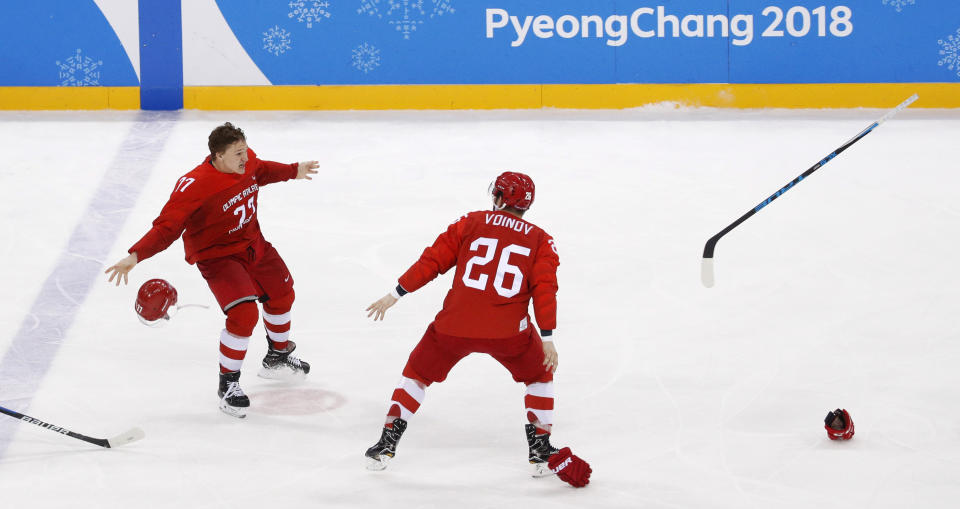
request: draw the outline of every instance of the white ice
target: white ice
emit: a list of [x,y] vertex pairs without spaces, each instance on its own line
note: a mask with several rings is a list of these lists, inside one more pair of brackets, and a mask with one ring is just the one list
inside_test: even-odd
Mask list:
[[[207,508],[391,507],[485,508],[852,508],[955,507],[960,497],[960,348],[958,255],[960,224],[957,111],[907,110],[888,122],[719,241],[714,289],[699,283],[703,242],[872,122],[885,111],[716,111],[662,107],[623,111],[286,113],[180,112],[159,153],[130,134],[138,118],[159,121],[170,116],[135,113],[0,113],[4,163],[0,169],[3,304],[0,308],[0,357],[38,325],[30,310],[44,309],[40,287],[70,248],[69,240],[89,206],[120,183],[101,180],[108,167],[142,158],[157,160],[144,177],[125,183],[141,190],[119,231],[97,233],[90,242],[108,243],[97,276],[34,393],[10,395],[0,384],[0,403],[80,433],[105,438],[139,425],[147,438],[127,447],[107,451],[25,423],[7,426],[0,466],[2,507]],[[554,443],[569,446],[594,467],[591,485],[578,491],[554,478],[534,480],[527,475],[522,388],[493,359],[471,355],[443,383],[430,388],[386,472],[365,471],[362,452],[377,439],[390,396],[407,356],[440,306],[451,274],[408,296],[375,324],[364,313],[445,227],[464,213],[489,207],[485,186],[506,168],[530,173],[537,184],[536,202],[527,217],[556,237],[561,259]],[[228,119],[245,129],[250,144],[263,158],[288,162],[317,158],[323,167],[317,179],[272,185],[260,191],[261,229],[283,256],[297,281],[292,336],[314,369],[306,383],[291,385],[258,379],[254,370],[266,347],[258,327],[241,383],[253,401],[248,419],[236,420],[217,410],[217,353],[223,318],[197,269],[184,263],[181,242],[135,268],[129,286],[113,287],[101,273],[148,229],[179,177],[203,159],[209,130]],[[182,302],[212,305],[183,309],[165,328],[145,328],[131,309],[137,287],[153,276],[174,282]],[[838,406],[850,410],[858,431],[850,442],[830,442],[822,428],[825,414]]]

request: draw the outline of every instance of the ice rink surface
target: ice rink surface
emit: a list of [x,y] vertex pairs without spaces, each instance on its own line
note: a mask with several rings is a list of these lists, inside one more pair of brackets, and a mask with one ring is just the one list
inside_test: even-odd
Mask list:
[[[884,114],[884,110],[722,111],[659,107],[622,111],[426,112],[0,113],[4,163],[0,168],[3,304],[0,308],[0,404],[87,435],[106,437],[138,425],[148,436],[125,448],[106,450],[0,415],[0,495],[4,507],[202,508],[327,507],[362,508],[860,508],[955,507],[960,497],[960,350],[958,248],[960,241],[958,142],[960,111],[907,110],[885,124],[721,240],[716,251],[716,287],[707,290],[700,284],[700,257],[706,240]],[[555,478],[531,480],[526,462],[522,388],[491,358],[471,355],[427,395],[386,472],[365,471],[362,452],[378,438],[387,403],[408,354],[441,305],[451,273],[397,303],[383,323],[368,321],[363,309],[383,294],[445,227],[465,212],[489,208],[486,186],[501,170],[528,172],[537,184],[536,202],[525,218],[555,236],[561,257],[554,444],[568,445],[594,467],[591,485],[576,491]],[[216,409],[218,338],[224,320],[197,269],[184,263],[182,242],[137,266],[127,287],[110,286],[102,273],[145,233],[179,177],[204,159],[208,132],[225,120],[236,123],[262,158],[285,162],[320,159],[322,170],[316,179],[271,185],[260,191],[259,219],[263,232],[284,257],[297,282],[292,335],[314,372],[300,385],[258,379],[254,373],[267,346],[258,325],[241,382],[253,402],[248,419],[234,420]],[[144,328],[132,310],[137,287],[154,276],[174,283],[182,302],[210,305],[211,309],[185,308],[164,328]],[[823,431],[823,416],[837,406],[850,410],[858,432],[850,442],[830,442]]]

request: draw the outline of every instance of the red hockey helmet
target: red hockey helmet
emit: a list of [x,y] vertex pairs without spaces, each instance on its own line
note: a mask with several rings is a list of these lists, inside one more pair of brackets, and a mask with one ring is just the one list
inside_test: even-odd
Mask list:
[[532,179],[527,175],[520,173],[507,171],[501,174],[491,185],[491,194],[495,197],[501,197],[505,207],[511,207],[520,210],[528,210],[535,198],[535,186]]
[[170,307],[175,305],[177,301],[177,293],[175,288],[168,282],[162,279],[151,279],[144,283],[139,289],[135,303],[135,310],[142,322],[146,324],[151,325],[162,319],[169,319],[168,311]]

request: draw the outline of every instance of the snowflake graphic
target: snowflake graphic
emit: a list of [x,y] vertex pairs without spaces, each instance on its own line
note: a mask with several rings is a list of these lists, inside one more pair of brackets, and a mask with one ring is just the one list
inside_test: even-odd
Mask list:
[[382,18],[382,16],[379,12],[379,8],[378,6],[381,0],[361,0],[360,6],[357,10],[358,14],[367,14],[371,16],[377,16],[378,18]]
[[909,5],[915,5],[916,0],[882,0],[882,5],[889,5],[895,7],[897,12],[901,12],[904,6]]
[[291,34],[285,30],[276,25],[263,33],[263,48],[268,52],[278,56],[283,53],[292,48],[291,41]]
[[453,6],[453,0],[360,0],[360,6],[357,10],[358,14],[366,14],[370,16],[375,16],[380,19],[386,18],[390,24],[394,26],[395,30],[403,35],[403,38],[409,40],[411,36],[426,19],[431,19],[456,12]]
[[287,14],[290,19],[296,17],[298,22],[306,22],[306,28],[312,28],[315,21],[319,21],[325,18],[329,19],[332,15],[329,11],[330,6],[330,2],[326,1],[312,0],[294,0],[289,2],[289,8],[293,10]]
[[952,71],[956,71],[958,77],[960,77],[960,28],[958,28],[955,34],[948,35],[946,42],[944,39],[938,40],[938,44],[943,48],[938,51],[942,57],[938,62],[938,66],[945,66]]
[[424,0],[388,0],[389,5],[389,9],[386,14],[390,19],[389,23],[394,26],[396,30],[402,33],[404,39],[409,39],[411,34],[417,30],[417,26],[423,24],[422,17],[426,14],[423,8]]
[[430,15],[431,18],[442,16],[445,14],[452,14],[456,12],[453,6],[453,0],[430,0],[434,4],[432,12]]
[[380,65],[380,50],[373,46],[367,43],[363,43],[352,51],[352,66],[358,70],[366,74],[373,70]]
[[61,82],[61,86],[98,86],[100,77],[100,66],[104,65],[102,61],[95,61],[91,58],[82,56],[81,49],[78,48],[75,55],[71,56],[62,62],[58,60],[54,63],[59,67],[59,78]]

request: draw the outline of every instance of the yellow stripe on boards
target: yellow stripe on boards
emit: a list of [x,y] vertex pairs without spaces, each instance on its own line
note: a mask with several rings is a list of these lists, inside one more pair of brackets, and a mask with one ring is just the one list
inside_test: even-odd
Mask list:
[[[552,85],[389,85],[184,87],[184,108],[189,109],[214,110],[424,110],[569,108],[574,109],[623,109],[663,103],[686,107],[751,108],[888,108],[915,92],[921,97],[911,108],[960,108],[960,83],[885,83],[881,84],[574,84]],[[0,110],[80,110],[109,109],[126,110],[139,108],[139,87],[0,87]]]
[[184,107],[188,109],[223,110],[381,110],[404,109],[440,110],[463,109],[528,109],[541,107],[541,85],[352,85],[348,86],[273,86],[251,87],[184,87]]
[[543,85],[543,107],[586,109],[622,109],[662,103],[670,103],[686,107],[754,108],[890,108],[916,92],[921,98],[910,107],[931,108],[960,108],[960,83],[926,83],[858,84],[624,84],[602,85]]
[[211,110],[374,110],[527,109],[554,108],[589,109],[622,109],[662,103],[688,107],[749,108],[889,108],[915,92],[921,97],[912,107],[929,108],[960,108],[960,83],[898,83],[894,84],[669,84],[493,85],[276,86],[254,87],[185,87],[185,108]]
[[139,87],[0,87],[0,110],[97,110],[104,109],[123,110],[140,109],[140,94]]

